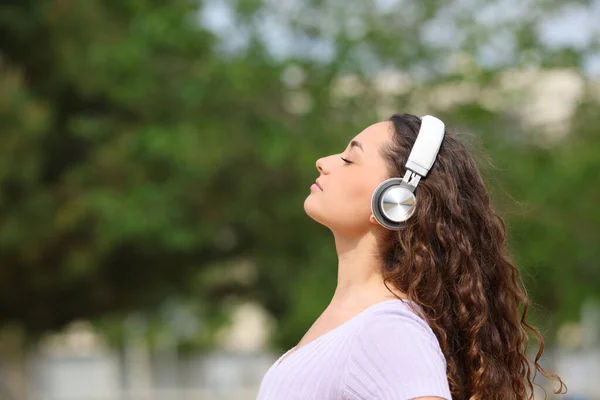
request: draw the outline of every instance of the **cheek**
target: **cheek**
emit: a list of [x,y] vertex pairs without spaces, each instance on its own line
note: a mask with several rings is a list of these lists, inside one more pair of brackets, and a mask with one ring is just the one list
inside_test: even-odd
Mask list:
[[313,193],[305,200],[304,207],[307,214],[318,222],[335,230],[363,232],[368,223],[371,212],[371,200],[373,192],[380,182],[373,178],[374,174],[367,171],[352,170],[336,175],[335,179],[330,180],[322,193]]
[[371,211],[370,205],[373,192],[377,186],[377,182],[371,182],[368,176],[363,176],[356,174],[352,178],[348,184],[343,186],[344,197],[347,199],[347,207],[351,209],[350,211],[361,215],[370,215]]

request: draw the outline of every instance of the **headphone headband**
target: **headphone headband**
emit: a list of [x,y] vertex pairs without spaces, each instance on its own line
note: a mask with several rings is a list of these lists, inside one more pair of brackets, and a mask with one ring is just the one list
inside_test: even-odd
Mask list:
[[422,117],[421,127],[406,164],[406,168],[424,177],[426,176],[433,164],[436,158],[444,136],[445,126],[443,122],[439,119],[429,115]]

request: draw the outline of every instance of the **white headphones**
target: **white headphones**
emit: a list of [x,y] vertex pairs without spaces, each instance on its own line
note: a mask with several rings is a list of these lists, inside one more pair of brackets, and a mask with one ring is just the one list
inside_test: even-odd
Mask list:
[[407,170],[403,178],[390,178],[379,184],[372,195],[371,208],[373,214],[380,225],[391,230],[399,230],[415,211],[416,201],[414,192],[421,178],[426,176],[435,161],[445,133],[445,124],[439,119],[433,116],[425,115],[422,120],[418,135],[405,165]]

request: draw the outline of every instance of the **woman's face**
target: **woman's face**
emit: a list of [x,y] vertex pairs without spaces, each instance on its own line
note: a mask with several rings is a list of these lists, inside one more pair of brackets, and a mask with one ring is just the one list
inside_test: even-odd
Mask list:
[[380,154],[380,148],[392,138],[393,130],[391,122],[386,121],[371,125],[351,140],[343,152],[318,159],[315,165],[320,174],[317,180],[319,188],[315,185],[310,187],[311,192],[304,202],[304,208],[307,214],[316,221],[328,227],[334,232],[350,234],[365,234],[376,222],[371,216],[371,197],[376,187],[387,178],[387,168],[384,160]]

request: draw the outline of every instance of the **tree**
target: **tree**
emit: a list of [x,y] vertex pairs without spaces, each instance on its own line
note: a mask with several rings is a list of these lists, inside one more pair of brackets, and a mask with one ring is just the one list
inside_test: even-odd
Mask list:
[[442,116],[450,126],[476,133],[498,169],[483,165],[499,207],[508,215],[512,248],[533,289],[534,300],[563,320],[573,317],[580,301],[593,294],[598,277],[598,189],[590,183],[600,158],[596,151],[594,97],[583,97],[567,140],[553,147],[540,147],[512,103],[522,95],[502,90],[503,70],[527,66],[537,59],[537,69],[580,65],[588,49],[555,48],[542,42],[534,27],[542,18],[571,3],[547,1],[538,7],[524,2],[518,13],[498,13],[497,4],[422,2],[373,7],[362,1],[281,5],[254,1],[226,1],[220,17],[229,21],[230,30],[211,31],[203,13],[215,3],[177,1],[165,3],[125,0],[120,3],[28,0],[0,7],[0,44],[3,73],[0,77],[0,116],[3,128],[0,150],[0,324],[16,320],[34,333],[56,328],[75,318],[89,318],[153,308],[168,296],[177,295],[203,305],[208,318],[220,320],[228,299],[257,299],[280,321],[276,342],[292,346],[328,300],[335,286],[335,254],[326,228],[318,227],[303,214],[302,203],[317,172],[313,167],[315,158],[341,149],[352,135],[395,110],[428,111]]

